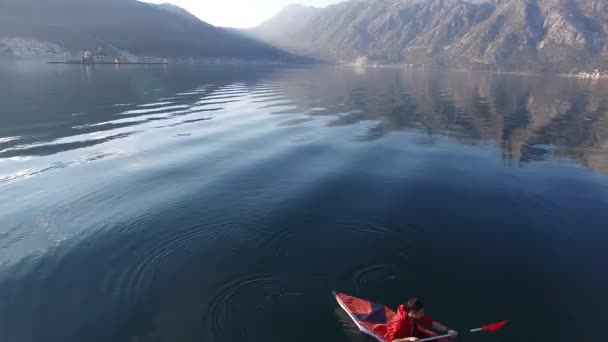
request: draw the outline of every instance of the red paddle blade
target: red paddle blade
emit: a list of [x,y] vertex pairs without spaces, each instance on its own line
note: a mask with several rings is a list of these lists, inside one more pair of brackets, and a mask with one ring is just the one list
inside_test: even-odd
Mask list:
[[480,328],[481,331],[494,332],[500,330],[510,321],[506,320],[504,321],[503,321],[485,326]]

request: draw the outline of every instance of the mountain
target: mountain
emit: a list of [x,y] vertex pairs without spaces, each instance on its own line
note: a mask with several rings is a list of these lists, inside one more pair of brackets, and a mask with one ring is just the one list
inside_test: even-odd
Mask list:
[[[403,63],[419,65],[436,65],[472,69],[489,69],[509,71],[543,71],[564,72],[599,69],[608,71],[608,0],[489,0],[485,1],[441,0],[358,0],[345,2],[319,9],[290,7],[251,32],[257,37],[282,48],[331,60],[354,61],[359,57],[367,57],[368,61],[383,63]],[[291,18],[299,18],[295,25],[290,26]]]
[[[192,23],[201,23],[202,21],[192,14],[186,10],[178,6],[168,3],[163,3],[165,4],[160,4],[156,5],[159,8],[169,13],[177,15],[186,20]],[[153,4],[149,4],[153,6],[155,6]]]
[[[154,5],[132,0],[0,0],[0,52],[4,43],[5,55],[16,49],[45,53],[60,47],[63,52],[76,54],[83,50],[93,50],[101,47],[127,51],[138,56],[153,56],[167,58],[225,58],[248,59],[282,59],[290,57],[280,50],[269,45],[229,30],[216,27],[201,21],[183,9],[172,5]],[[54,49],[48,50],[49,43]]]
[[316,15],[322,12],[322,9],[314,7],[298,5],[289,5],[272,18],[252,30],[251,30],[254,34],[262,37],[267,40],[281,40],[289,37],[305,29],[312,21]]

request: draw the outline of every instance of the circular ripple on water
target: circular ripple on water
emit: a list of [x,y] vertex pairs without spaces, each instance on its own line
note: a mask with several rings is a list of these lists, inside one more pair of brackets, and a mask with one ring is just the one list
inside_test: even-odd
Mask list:
[[405,271],[404,267],[394,264],[380,264],[370,264],[357,267],[346,274],[343,278],[341,282],[346,292],[356,294],[369,294],[377,292],[380,289],[387,290],[394,287],[398,287],[405,279]]
[[336,223],[336,229],[342,230],[346,233],[356,233],[383,238],[392,238],[397,236],[396,232],[382,225],[372,221],[341,221]]
[[404,224],[397,226],[389,226],[372,219],[373,220],[340,221],[335,224],[335,229],[345,236],[356,236],[359,241],[365,242],[382,240],[386,244],[392,246],[398,246],[396,250],[399,256],[406,259],[408,258],[406,251],[411,247],[419,232],[419,228],[413,225],[408,224]]
[[[212,297],[205,307],[206,311],[202,314],[202,322],[205,328],[210,332],[211,341],[262,340],[269,340],[272,335],[287,325],[298,325],[293,322],[289,322],[289,313],[310,304],[309,294],[313,286],[315,291],[325,291],[321,289],[327,280],[324,276],[308,276],[301,279],[270,274],[252,274],[245,277],[237,279],[222,286]],[[273,331],[268,329],[274,326]]]
[[337,223],[336,227],[353,248],[346,253],[353,253],[360,264],[344,274],[341,279],[339,288],[354,294],[373,294],[379,289],[389,289],[393,286],[399,286],[406,278],[406,266],[411,263],[411,254],[418,231],[416,227],[411,225],[387,226],[375,220],[360,220],[356,221],[342,221]]
[[[115,268],[109,268],[113,271],[106,274],[103,286],[106,291],[117,295],[121,303],[132,305],[144,303],[149,294],[157,288],[160,280],[166,284],[169,280],[170,274],[179,266],[193,257],[220,248],[233,247],[255,240],[262,230],[255,220],[232,219],[201,210],[199,206],[192,206],[176,204],[164,207],[163,211],[150,214],[150,209],[143,215],[128,223],[129,229],[121,232],[120,239],[124,240],[121,250],[108,250],[108,264],[117,264]],[[172,222],[180,222],[179,217],[204,217],[204,223],[171,225]]]

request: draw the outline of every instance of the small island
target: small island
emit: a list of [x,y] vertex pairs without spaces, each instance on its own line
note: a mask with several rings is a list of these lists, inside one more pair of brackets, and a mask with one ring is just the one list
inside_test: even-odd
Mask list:
[[152,58],[149,57],[139,58],[135,61],[124,55],[114,57],[110,57],[104,54],[101,48],[96,52],[86,51],[82,53],[81,60],[51,61],[47,63],[51,64],[82,64],[87,65],[96,64],[127,65],[132,64],[163,65],[167,65],[168,63],[166,59]]

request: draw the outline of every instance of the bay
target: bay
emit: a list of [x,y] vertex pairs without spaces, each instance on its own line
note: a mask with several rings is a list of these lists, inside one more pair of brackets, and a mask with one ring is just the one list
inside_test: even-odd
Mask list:
[[423,296],[431,316],[459,330],[511,318],[510,326],[498,335],[469,337],[481,341],[593,341],[604,336],[608,250],[608,84],[550,76],[384,69],[360,69],[329,66],[73,66],[6,62],[0,69],[0,341],[348,341],[336,318],[332,289],[395,306],[414,296]]

